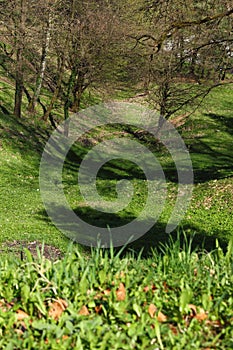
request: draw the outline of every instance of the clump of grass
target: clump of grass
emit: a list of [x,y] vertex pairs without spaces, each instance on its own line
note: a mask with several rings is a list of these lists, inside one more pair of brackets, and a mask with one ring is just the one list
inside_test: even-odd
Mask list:
[[233,316],[232,312],[233,306],[232,289],[233,285],[232,270],[233,263],[232,254],[232,241],[228,246],[228,250],[225,255],[217,242],[215,250],[209,253],[192,250],[192,241],[178,239],[170,242],[153,251],[150,257],[144,258],[131,252],[120,251],[115,253],[113,247],[109,250],[93,249],[90,255],[84,255],[75,247],[71,247],[63,259],[52,262],[46,259],[38,251],[38,259],[34,259],[30,253],[26,251],[27,258],[22,261],[15,259],[5,259],[0,261],[0,327],[1,331],[0,348],[13,349],[73,349],[186,349],[193,348],[197,349],[214,348],[229,349],[233,346],[232,334]]

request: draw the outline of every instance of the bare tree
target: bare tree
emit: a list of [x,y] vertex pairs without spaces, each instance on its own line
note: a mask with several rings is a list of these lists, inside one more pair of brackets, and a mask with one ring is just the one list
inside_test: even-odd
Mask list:
[[48,18],[46,19],[44,28],[42,30],[43,35],[42,42],[41,52],[40,63],[38,73],[36,79],[33,96],[32,97],[28,108],[30,112],[34,112],[38,99],[39,98],[46,69],[47,59],[49,48],[51,36],[52,24],[52,16],[50,12],[48,14]]
[[[232,24],[233,7],[226,1],[219,2],[215,0],[203,1],[159,0],[155,1],[145,1],[140,9],[145,14],[147,30],[143,27],[137,35],[132,35],[135,40],[135,54],[144,57],[144,61],[147,68],[144,72],[150,101],[154,107],[160,111],[161,116],[168,118],[175,113],[187,107],[190,112],[190,106],[195,109],[210,91],[223,83],[227,73],[233,65],[232,45],[233,41]],[[228,82],[233,82],[229,78]]]
[[63,104],[64,114],[64,118],[67,119],[70,111],[77,112],[80,108],[81,101],[84,93],[88,87],[95,87],[102,84],[108,79],[108,82],[115,74],[115,67],[119,55],[122,36],[122,28],[120,25],[117,9],[104,0],[98,3],[92,0],[86,1],[73,1],[62,2],[62,9],[58,6],[56,11],[62,11],[63,16],[56,16],[54,23],[54,32],[53,41],[51,45],[54,56],[57,60],[55,86],[52,99],[43,118],[47,120],[58,95]]

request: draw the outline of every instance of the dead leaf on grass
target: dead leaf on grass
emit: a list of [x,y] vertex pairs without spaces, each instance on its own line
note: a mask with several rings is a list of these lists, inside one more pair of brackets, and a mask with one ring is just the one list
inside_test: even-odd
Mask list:
[[167,321],[167,316],[160,311],[159,310],[157,317],[158,322],[162,323]]
[[117,301],[124,301],[126,297],[126,290],[124,284],[121,282],[118,289],[117,289],[116,293]]
[[[150,304],[148,310],[148,312],[151,318],[154,318],[156,314],[157,310],[157,308],[154,304]],[[159,310],[157,317],[156,317],[158,321],[158,322],[163,323],[161,322],[166,322],[167,320],[167,316],[160,311]]]
[[97,314],[101,314],[103,309],[102,304],[95,306],[95,311]]
[[24,319],[29,317],[29,315],[25,312],[22,310],[20,309],[16,311],[16,313],[17,321],[21,321],[24,320]]
[[177,326],[176,328],[173,324],[169,324],[169,327],[173,334],[176,335],[179,333],[178,328],[177,330]]
[[151,289],[153,293],[154,292],[157,290],[157,287],[153,284],[150,286],[145,286],[143,289],[144,292],[146,293],[150,291]]
[[194,317],[195,318],[199,321],[203,321],[207,319],[208,317],[208,315],[206,311],[202,308],[200,308],[198,312]]
[[13,303],[8,303],[3,299],[1,299],[0,302],[0,307],[1,311],[6,312],[13,306]]
[[59,344],[61,340],[63,341],[70,338],[69,337],[68,335],[64,335],[63,334],[62,339],[58,339],[55,341]]
[[21,336],[25,333],[20,329],[15,329],[15,334],[16,332],[18,336]]
[[111,289],[109,288],[103,291],[104,295],[110,295],[111,291]]
[[192,312],[191,317],[197,319],[198,321],[202,321],[207,319],[208,317],[208,315],[206,311],[202,308],[198,308],[193,304],[189,304],[188,306]]
[[163,284],[164,289],[167,294],[169,288],[166,281],[164,281]]
[[50,317],[56,320],[58,320],[63,312],[68,306],[68,303],[64,300],[60,298],[49,304],[50,308],[48,313],[49,317]]
[[90,313],[87,307],[85,306],[87,305],[83,305],[79,311],[78,313],[79,315],[88,316]]
[[154,304],[150,304],[148,310],[148,312],[151,318],[153,318],[157,310],[157,308]]

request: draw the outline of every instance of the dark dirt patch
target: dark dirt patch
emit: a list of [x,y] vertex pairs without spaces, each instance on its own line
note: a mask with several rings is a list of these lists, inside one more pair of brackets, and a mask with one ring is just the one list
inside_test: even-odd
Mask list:
[[13,241],[8,241],[3,243],[1,249],[0,248],[0,253],[3,253],[17,256],[18,257],[22,260],[26,259],[25,258],[25,248],[29,250],[34,258],[38,258],[38,249],[41,255],[42,255],[46,258],[52,260],[57,260],[62,258],[63,257],[63,253],[57,248],[53,246],[45,244],[41,244],[43,243],[36,241],[28,242],[15,240]]

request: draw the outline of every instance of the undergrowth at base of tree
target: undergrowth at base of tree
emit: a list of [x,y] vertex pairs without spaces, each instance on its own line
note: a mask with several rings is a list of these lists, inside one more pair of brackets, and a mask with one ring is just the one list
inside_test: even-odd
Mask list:
[[233,258],[232,254],[233,242],[229,243],[227,253],[223,252],[216,240],[216,249],[210,252],[192,250],[192,241],[184,240],[183,244],[179,238],[161,246],[159,250],[153,250],[151,256],[144,258],[133,253],[111,250],[93,249],[89,256],[79,252],[77,247],[71,247],[63,259],[50,262],[38,249],[38,258],[34,258],[26,249],[24,260],[8,258],[0,260],[0,349],[7,349],[131,349],[229,349],[233,347],[233,273]]

